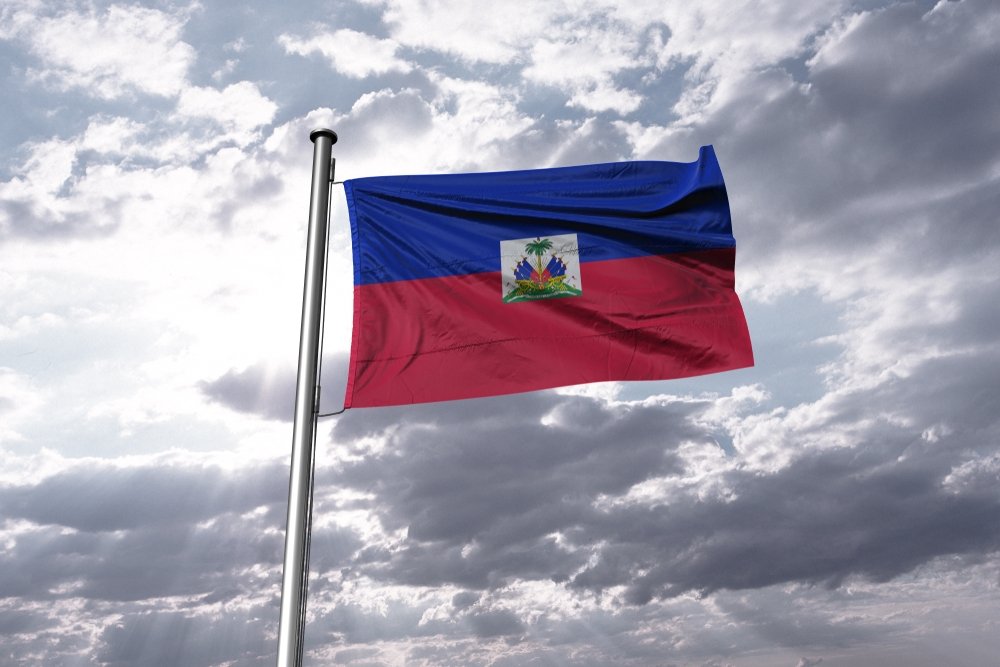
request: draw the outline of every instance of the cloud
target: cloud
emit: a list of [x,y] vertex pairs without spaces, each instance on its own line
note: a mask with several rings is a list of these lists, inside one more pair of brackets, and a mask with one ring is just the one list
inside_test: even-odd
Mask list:
[[256,85],[249,82],[244,81],[227,86],[223,90],[201,87],[187,87],[182,91],[178,100],[177,113],[190,117],[203,117],[213,119],[234,136],[239,145],[245,145],[255,138],[253,131],[263,125],[269,124],[274,117],[277,107],[275,103],[261,94]]
[[106,118],[96,117],[90,121],[84,134],[79,142],[79,147],[83,150],[88,150],[103,154],[127,154],[134,155],[140,148],[135,141],[136,136],[144,129],[141,125],[125,117]]
[[[94,115],[84,131],[69,138],[23,144],[27,157],[7,182],[0,182],[0,235],[23,239],[69,238],[100,239],[122,232],[122,236],[88,248],[92,257],[111,251],[120,278],[133,268],[138,272],[132,276],[145,281],[156,263],[167,259],[164,252],[145,260],[141,266],[130,266],[131,253],[124,251],[142,234],[154,235],[163,250],[174,240],[189,247],[182,255],[190,263],[198,251],[182,236],[194,229],[259,227],[243,237],[259,238],[264,234],[275,236],[274,220],[290,217],[281,207],[297,203],[283,187],[287,176],[301,170],[308,185],[307,163],[289,164],[267,150],[235,150],[232,141],[244,144],[257,135],[253,128],[263,121],[259,110],[248,104],[246,115],[232,114],[220,123],[199,121],[198,115],[221,114],[223,109],[192,102],[200,95],[213,104],[241,102],[243,93],[272,110],[267,99],[258,97],[254,87],[235,84],[219,94],[200,88],[190,100],[192,117],[186,120],[174,115],[173,120],[187,127],[215,128],[205,142],[188,132],[172,132],[117,116]],[[67,261],[74,266],[99,274],[111,264],[99,262],[87,263],[82,256]]]
[[[214,380],[201,382],[201,390],[210,398],[240,412],[257,414],[268,419],[289,421],[293,418],[296,387],[296,371],[290,368],[277,369],[260,366],[253,366],[240,370],[232,370]],[[332,353],[323,356],[321,378],[321,412],[333,411],[342,407],[347,375],[347,355]]]
[[0,237],[14,237],[40,239],[74,236],[85,238],[98,238],[113,233],[118,227],[121,201],[107,193],[80,191],[79,197],[68,199],[61,196],[65,188],[74,188],[77,184],[72,177],[76,161],[75,146],[57,139],[32,145],[31,155],[20,174],[5,182],[0,182]]
[[[642,95],[633,90],[617,86],[614,76],[625,71],[647,68],[652,64],[650,34],[642,34],[610,17],[602,17],[599,21],[590,16],[590,20],[560,22],[538,39],[531,47],[530,63],[522,72],[526,80],[558,87],[570,92],[569,104],[593,111],[615,111],[626,114],[638,109],[643,100]],[[654,29],[652,33],[659,40],[660,34]]]
[[476,636],[485,638],[518,634],[524,631],[525,627],[517,616],[508,610],[494,610],[490,611],[470,614],[465,618]]
[[686,72],[687,85],[674,108],[682,125],[711,119],[720,106],[730,101],[731,96],[753,88],[748,80],[761,70],[778,67],[785,60],[800,57],[809,49],[811,40],[834,24],[844,13],[846,2],[803,3],[792,0],[779,0],[760,6],[749,3],[704,2],[692,7],[664,5],[661,19],[672,32],[659,53],[660,63],[683,63],[689,66]]
[[[168,182],[187,188],[192,173],[182,168],[168,173],[154,168],[161,165],[184,166],[210,158],[226,145],[248,146],[259,138],[258,130],[272,122],[278,106],[261,93],[256,83],[241,81],[220,89],[190,85],[189,70],[196,57],[194,49],[180,39],[188,18],[184,12],[171,13],[134,6],[114,5],[104,10],[43,12],[36,3],[20,3],[6,10],[7,28],[1,37],[23,44],[43,66],[28,71],[27,84],[43,81],[77,99],[77,104],[91,111],[85,130],[74,124],[61,125],[51,137],[33,137],[21,144],[7,180],[0,181],[0,237],[42,240],[55,237],[98,238],[116,233],[122,219],[148,219],[150,215],[137,213],[136,208],[171,191]],[[23,107],[32,104],[31,99],[18,101]],[[65,104],[50,113],[63,114]]]
[[[0,443],[10,443],[24,440],[24,436],[16,430],[19,424],[30,420],[42,402],[37,387],[32,386],[30,378],[9,368],[0,366],[0,416],[3,420],[0,424]],[[35,319],[23,317],[17,320],[12,328],[0,326],[0,341],[24,333],[29,333],[41,323],[37,321],[47,319],[43,317]]]
[[562,3],[533,3],[519,6],[496,4],[475,7],[464,3],[445,0],[436,0],[418,5],[395,0],[379,3],[384,6],[383,19],[388,25],[393,39],[408,46],[437,50],[456,55],[466,60],[499,63],[507,62],[518,57],[524,47],[551,26],[555,18],[565,11]]
[[622,19],[612,5],[601,3],[582,15],[568,2],[522,4],[515,8],[498,5],[472,8],[461,3],[435,2],[418,7],[408,3],[388,2],[384,15],[394,39],[412,48],[446,52],[472,63],[481,62],[523,66],[522,75],[525,81],[556,87],[570,93],[569,104],[593,111],[633,112],[643,99],[636,91],[616,84],[615,77],[621,72],[651,65],[645,37],[633,22]]
[[202,391],[209,397],[242,412],[256,413],[271,419],[290,420],[294,412],[295,382],[295,373],[289,369],[279,375],[261,368],[252,367],[239,371],[231,371],[213,381],[201,383]]
[[13,610],[0,610],[0,632],[4,635],[12,635],[26,633],[37,633],[53,626],[54,625],[50,619],[38,614],[29,614]]
[[[377,492],[383,525],[406,527],[408,540],[364,567],[373,576],[414,585],[452,584],[474,588],[495,587],[513,579],[568,581],[573,588],[598,592],[622,587],[626,600],[638,604],[691,591],[758,588],[793,581],[838,584],[855,575],[885,581],[946,554],[986,554],[1000,548],[1000,522],[982,520],[1000,515],[995,499],[970,487],[960,496],[941,486],[965,443],[926,445],[919,423],[906,428],[873,425],[870,432],[856,434],[857,446],[808,449],[767,475],[743,465],[717,466],[695,487],[686,480],[711,435],[693,427],[699,404],[661,403],[604,406],[592,399],[536,394],[516,399],[493,399],[457,408],[411,409],[402,423],[388,408],[371,422],[368,412],[348,413],[335,424],[334,437],[359,446],[373,436],[386,438],[385,444],[338,474],[335,484]],[[892,406],[892,389],[880,388],[877,401],[867,394],[845,397],[816,429],[820,433],[845,417],[855,420],[862,405]],[[679,455],[683,442],[705,443]],[[903,452],[910,452],[905,464],[897,461]],[[462,434],[478,433],[474,442]]]
[[11,25],[5,35],[26,41],[30,52],[40,60],[40,67],[32,70],[32,75],[39,80],[62,89],[81,89],[99,98],[112,99],[136,93],[164,96],[176,95],[185,85],[187,73],[195,57],[194,49],[180,39],[185,18],[154,9],[135,6],[113,5],[100,12],[95,8],[82,12],[70,10],[52,16],[34,15],[29,7],[15,9],[10,17]]
[[[996,22],[996,14],[969,3],[945,3],[925,16],[914,4],[860,14],[826,33],[808,64],[808,83],[798,83],[785,71],[770,69],[747,75],[743,85],[731,90],[701,122],[677,133],[661,133],[662,143],[640,153],[652,157],[687,150],[710,137],[720,146],[735,213],[743,218],[742,254],[763,262],[807,256],[842,266],[845,261],[857,272],[877,271],[886,265],[871,266],[872,256],[907,274],[944,260],[975,258],[985,247],[965,245],[959,238],[991,238],[980,206],[988,206],[995,176],[990,165],[1000,142],[990,119],[1000,101],[992,91],[983,91],[978,81],[997,66],[997,52],[976,26]],[[839,272],[808,269],[809,259],[782,270],[768,270],[768,279],[781,290],[788,275],[798,284]],[[937,57],[954,61],[952,34],[961,33],[966,44],[952,70],[928,67]],[[873,283],[874,275],[865,280],[836,280],[844,288]],[[958,224],[964,233],[952,233]]]
[[810,38],[831,25],[842,10],[843,3],[771,2],[768,7],[710,2],[675,7],[656,2],[590,2],[585,8],[575,1],[521,3],[515,8],[496,5],[486,8],[445,0],[417,4],[388,0],[376,4],[384,7],[383,18],[397,43],[416,49],[442,52],[472,63],[489,63],[521,67],[524,80],[554,86],[568,95],[568,104],[592,111],[606,111],[628,114],[637,110],[648,93],[677,77],[686,76],[691,85],[676,102],[675,112],[688,121],[700,118],[709,103],[717,104],[739,87],[745,74],[804,53]]
[[[64,470],[38,481],[0,487],[0,503],[5,521],[0,533],[6,546],[0,552],[0,597],[55,601],[77,599],[118,603],[179,596],[203,605],[271,595],[280,559],[287,480],[287,464],[266,463],[225,471],[215,466],[158,457],[130,467],[110,467],[106,464],[64,463]],[[320,562],[342,562],[358,545],[350,530],[319,524],[314,539],[327,550]]]
[[[359,445],[372,436],[386,438],[385,444],[355,463],[346,464],[334,483],[377,492],[380,504],[375,508],[386,528],[406,527],[407,541],[368,567],[376,575],[412,585],[439,585],[445,583],[474,588],[502,585],[508,577],[565,581],[588,560],[587,545],[575,545],[570,535],[598,517],[593,502],[603,495],[619,495],[651,476],[662,476],[678,470],[679,462],[673,450],[681,440],[700,436],[685,419],[692,407],[684,404],[623,410],[585,399],[538,393],[516,398],[473,401],[447,406],[345,413],[334,425],[334,439]],[[395,427],[404,413],[408,428]],[[479,434],[474,441],[466,437],[471,431]],[[664,432],[664,420],[673,427]]]
[[[969,465],[961,452],[990,447],[994,410],[962,399],[980,395],[995,367],[992,356],[957,352],[962,345],[988,346],[995,309],[974,295],[974,285],[947,272],[920,279],[888,240],[910,229],[904,211],[929,220],[948,219],[956,203],[969,224],[985,223],[989,189],[963,187],[988,171],[985,162],[958,167],[949,190],[919,164],[901,167],[912,172],[878,183],[877,175],[892,172],[893,145],[881,138],[906,107],[893,96],[861,96],[837,106],[840,90],[868,63],[888,62],[903,95],[934,102],[972,97],[975,90],[952,78],[932,82],[909,76],[897,58],[919,39],[931,58],[944,57],[946,40],[933,38],[944,29],[913,7],[865,14],[832,28],[817,44],[805,86],[773,63],[805,50],[807,37],[827,20],[802,14],[801,31],[773,49],[764,43],[753,67],[699,70],[713,86],[700,115],[640,150],[642,135],[615,124],[616,140],[644,155],[673,158],[710,136],[722,147],[736,214],[747,215],[744,257],[780,263],[766,273],[780,292],[814,280],[829,298],[848,305],[851,333],[842,339],[845,355],[822,372],[838,381],[821,401],[775,412],[720,418],[732,426],[739,458],[729,461],[710,443],[706,404],[679,401],[629,407],[547,395],[445,406],[346,414],[335,424],[334,439],[352,457],[331,480],[377,499],[367,505],[389,532],[404,531],[405,539],[370,547],[356,569],[383,585],[454,586],[487,591],[534,581],[648,607],[671,603],[692,590],[722,600],[730,589],[760,595],[777,587],[890,582],[958,556],[987,559],[998,547],[997,505],[974,479],[992,479],[989,465]],[[785,624],[778,614],[755,625],[736,603],[726,612],[773,643],[792,647],[862,645],[890,629],[869,620],[832,627],[829,615]],[[360,101],[351,117],[407,115],[406,130],[419,136],[435,136],[443,107],[424,90],[381,92]],[[968,253],[944,242],[945,225],[912,239],[926,258],[921,268]],[[943,149],[927,136],[940,114],[930,111],[908,129],[931,155]],[[625,474],[588,445],[599,436],[616,443],[618,462],[642,461]],[[972,41],[966,62],[974,73],[992,63],[988,42]],[[902,197],[917,183],[938,187],[933,198],[907,208]],[[545,147],[587,146],[584,123]],[[948,308],[936,309],[932,328],[918,305],[929,296]],[[664,456],[656,466],[640,456],[645,447]],[[969,31],[972,12],[947,19]],[[873,154],[874,167],[857,159],[861,144]],[[863,142],[844,141],[841,127],[855,130]],[[631,423],[628,438],[602,435]],[[986,121],[972,111],[970,137]],[[857,216],[857,201],[871,206],[868,217]],[[858,267],[856,275],[835,270],[832,265]],[[960,433],[953,426],[967,417],[971,425]],[[570,441],[579,449],[558,449]],[[579,490],[568,479],[584,480]]]
[[[501,86],[432,75],[427,90],[406,87],[400,90],[384,89],[363,94],[346,113],[327,113],[321,122],[336,129],[342,138],[337,143],[338,179],[390,173],[430,173],[446,171],[481,170],[505,165],[517,158],[517,144],[533,138],[533,121],[518,109],[512,96],[517,94]],[[402,135],[408,139],[404,144],[397,141]],[[544,141],[540,148],[547,148],[550,142]],[[514,148],[510,144],[510,137],[515,137]],[[380,150],[372,151],[371,146],[379,146]]]
[[[0,196],[0,471],[0,659],[13,663],[272,664],[287,463],[272,456],[287,449],[308,182],[309,128],[327,124],[338,131],[338,178],[391,173],[502,169],[634,158],[686,160],[700,144],[715,143],[726,175],[740,248],[740,284],[763,367],[739,376],[345,413],[321,424],[308,645],[317,664],[607,665],[764,663],[809,666],[836,658],[846,664],[988,663],[1000,648],[993,637],[1000,528],[998,484],[996,235],[999,97],[985,82],[998,70],[996,8],[987,2],[847,6],[843,3],[544,3],[488,6],[388,1],[338,8],[329,25],[365,25],[363,32],[320,30],[289,19],[260,42],[218,29],[265,16],[253,4],[192,24],[182,11],[121,6],[47,10],[26,2],[1,8],[0,33],[14,56],[9,88],[38,95],[20,102],[51,110],[16,128]],[[323,407],[338,408],[350,319],[350,256],[343,207],[337,204],[333,238],[331,300]],[[212,74],[233,68],[245,81],[205,88]],[[285,66],[306,72],[298,83],[283,76]]]
[[165,667],[181,664],[199,667],[222,664],[267,665],[273,663],[273,628],[261,617],[272,614],[273,609],[256,607],[244,610],[232,610],[207,618],[203,615],[180,612],[149,612],[130,615],[105,627],[100,634],[100,648],[95,657],[102,665],[121,666],[140,664]]
[[[591,118],[580,120],[560,120],[531,116],[521,108],[521,92],[507,85],[445,76],[430,71],[425,87],[388,88],[364,94],[345,113],[317,112],[316,122],[336,128],[341,137],[336,147],[338,178],[353,178],[390,173],[432,173],[510,169],[608,161],[626,158],[633,151],[626,133],[611,123]],[[402,135],[408,139],[404,144],[397,141]],[[380,146],[379,151],[371,151],[370,146]]]
[[341,29],[331,33],[321,32],[309,38],[302,38],[287,34],[280,35],[278,40],[287,53],[305,56],[317,53],[327,59],[335,70],[349,77],[360,78],[392,72],[408,73],[412,68],[411,63],[396,57],[400,45],[391,39],[380,39],[364,33],[349,29]]
[[242,482],[218,468],[164,464],[135,467],[120,467],[105,465],[79,465],[35,483],[4,488],[0,492],[0,499],[8,519],[25,519],[41,525],[57,525],[85,532],[102,532],[198,523],[218,514],[230,512],[242,513],[283,500],[284,482],[279,466],[241,471]]

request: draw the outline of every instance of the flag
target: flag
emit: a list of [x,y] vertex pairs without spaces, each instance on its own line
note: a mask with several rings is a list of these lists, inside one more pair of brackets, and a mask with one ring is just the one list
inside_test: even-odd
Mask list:
[[725,184],[712,146],[706,146],[695,163],[642,161],[507,172],[362,178],[344,181],[351,226],[354,266],[354,319],[345,407],[407,404],[513,393],[607,380],[648,380],[687,377],[754,365],[744,313],[734,289],[735,245]]

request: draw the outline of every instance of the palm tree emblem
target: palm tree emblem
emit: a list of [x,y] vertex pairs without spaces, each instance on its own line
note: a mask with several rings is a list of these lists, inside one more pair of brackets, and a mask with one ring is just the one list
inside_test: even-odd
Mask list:
[[536,255],[536,266],[539,276],[543,275],[544,269],[542,262],[542,258],[553,246],[551,239],[546,239],[536,238],[536,240],[525,245],[525,253]]
[[[509,303],[557,297],[577,296],[581,294],[576,277],[567,275],[568,267],[564,258],[568,247],[570,252],[576,252],[575,235],[556,236],[562,252],[553,251],[557,243],[551,238],[537,237],[533,240],[527,238],[519,241],[524,244],[522,258],[512,266],[510,275],[513,279],[506,291],[503,301]],[[572,239],[572,245],[567,245],[568,239]]]

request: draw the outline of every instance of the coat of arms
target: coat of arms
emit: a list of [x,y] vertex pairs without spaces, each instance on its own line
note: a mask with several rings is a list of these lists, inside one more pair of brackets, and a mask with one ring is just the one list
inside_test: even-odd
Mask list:
[[509,303],[542,299],[577,296],[583,292],[580,277],[579,248],[576,233],[505,241],[500,242],[503,281],[502,290],[503,302]]

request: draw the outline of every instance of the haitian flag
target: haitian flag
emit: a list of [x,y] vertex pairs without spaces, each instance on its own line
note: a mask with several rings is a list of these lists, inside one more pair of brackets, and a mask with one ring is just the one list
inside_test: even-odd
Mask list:
[[747,324],[734,287],[735,245],[726,190],[713,147],[702,147],[696,163],[645,161],[492,173],[362,178],[344,181],[352,234],[354,266],[354,322],[345,407],[395,405],[514,393],[597,381],[681,378],[754,365]]

